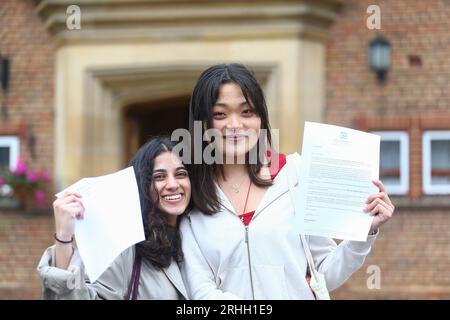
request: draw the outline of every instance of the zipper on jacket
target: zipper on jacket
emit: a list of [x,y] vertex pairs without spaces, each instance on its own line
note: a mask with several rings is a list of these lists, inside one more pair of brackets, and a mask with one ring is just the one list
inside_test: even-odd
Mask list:
[[[248,261],[250,280],[252,296],[252,299],[255,300],[255,293],[253,279],[250,250],[249,243],[248,229],[248,225],[246,225],[245,228],[245,241],[247,249]],[[192,225],[190,214],[187,214],[187,219],[188,217],[190,227],[194,237],[194,239],[199,247],[200,250],[202,251],[199,245],[199,243],[195,235]],[[210,267],[211,271],[215,274],[213,269],[209,263],[206,259],[206,256],[202,253],[205,258],[205,259]],[[238,216],[233,212],[226,210],[232,215],[240,220]],[[252,218],[250,222],[254,219]]]
[[248,226],[249,225],[245,226],[245,240],[247,248],[248,257],[248,261],[250,276],[250,280],[252,296],[252,299],[255,300],[254,286],[253,281],[252,270],[251,259],[249,243],[248,230]]

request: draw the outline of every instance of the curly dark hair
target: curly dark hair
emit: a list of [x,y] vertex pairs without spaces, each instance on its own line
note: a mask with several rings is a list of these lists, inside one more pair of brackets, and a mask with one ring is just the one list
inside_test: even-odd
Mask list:
[[[156,157],[165,152],[171,152],[176,144],[167,136],[159,136],[151,139],[139,149],[129,163],[134,169],[138,186],[144,230],[146,240],[136,244],[136,254],[147,260],[156,268],[164,268],[169,266],[173,259],[178,262],[181,262],[183,258],[181,247],[181,240],[178,225],[173,226],[168,223],[166,214],[159,209],[158,206],[151,197],[151,188],[154,188],[153,179],[153,173],[154,161]],[[192,208],[191,203],[187,208]]]

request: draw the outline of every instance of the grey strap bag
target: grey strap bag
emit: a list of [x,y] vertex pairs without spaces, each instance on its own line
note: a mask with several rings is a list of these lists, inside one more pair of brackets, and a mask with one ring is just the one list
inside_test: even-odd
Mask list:
[[[305,235],[300,234],[300,238],[307,260],[308,265],[311,275],[311,280],[309,284],[317,300],[330,300],[329,292],[326,286],[325,276],[316,269],[312,255],[307,241]],[[297,176],[297,170],[293,166],[292,162],[288,161],[286,164],[288,168],[288,184],[291,201],[295,212],[295,210],[294,184],[292,178]]]

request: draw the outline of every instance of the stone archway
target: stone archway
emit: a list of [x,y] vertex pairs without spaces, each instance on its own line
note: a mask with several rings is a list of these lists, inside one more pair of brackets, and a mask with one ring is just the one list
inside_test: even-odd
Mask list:
[[118,0],[113,3],[97,0],[86,0],[80,5],[82,13],[82,25],[80,30],[67,30],[66,21],[67,0],[46,1],[41,0],[37,1],[36,11],[45,22],[57,48],[55,66],[55,185],[58,190],[83,176],[102,174],[120,169],[123,161],[123,125],[120,114],[124,107],[134,103],[149,103],[190,93],[195,79],[205,67],[222,62],[241,62],[254,69],[265,68],[267,77],[265,92],[269,108],[269,117],[273,128],[280,130],[280,149],[287,153],[300,150],[304,120],[321,121],[325,102],[324,86],[325,76],[325,41],[328,29],[335,19],[343,0],[248,1],[167,1],[157,2],[149,0],[135,1]]
[[[79,176],[90,176],[104,174],[115,171],[123,167],[131,153],[135,151],[143,139],[139,138],[132,146],[127,146],[127,135],[136,135],[136,128],[125,120],[131,108],[132,114],[151,113],[155,116],[165,116],[164,108],[169,108],[175,103],[186,103],[189,99],[196,80],[199,75],[207,66],[202,65],[194,66],[173,65],[161,66],[156,66],[102,68],[87,69],[85,79],[86,97],[83,112],[83,134],[81,150],[82,165]],[[255,65],[250,66],[259,82],[265,87],[274,70],[272,66]],[[178,118],[174,115],[175,119],[174,123],[182,123],[183,119]],[[158,127],[152,132],[157,134]],[[187,115],[180,114],[180,118]],[[168,130],[160,133],[169,133]],[[162,128],[160,123],[158,128]]]

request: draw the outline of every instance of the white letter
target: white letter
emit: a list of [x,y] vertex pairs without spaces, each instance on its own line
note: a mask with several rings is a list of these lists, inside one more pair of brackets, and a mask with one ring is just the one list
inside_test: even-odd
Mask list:
[[374,289],[380,289],[381,287],[381,270],[379,266],[375,265],[370,265],[367,269],[366,273],[371,274],[373,274],[368,277],[366,284],[367,284],[367,288],[371,290]]
[[203,147],[203,143],[202,129],[203,125],[201,121],[194,121],[194,125],[193,132],[194,130],[193,144],[194,152],[194,164],[202,164]]
[[68,289],[71,290],[76,289],[80,289],[81,279],[82,281],[81,277],[80,268],[76,266],[71,265],[70,267],[69,265],[68,271],[72,273],[74,275],[67,280],[66,284]]
[[376,29],[381,29],[381,10],[379,6],[377,5],[370,5],[367,9],[367,13],[372,13],[372,15],[367,18],[366,22],[367,28],[371,30]]
[[75,5],[71,5],[67,8],[66,12],[66,16],[67,14],[68,16],[66,20],[66,25],[69,30],[75,30],[73,29],[80,30],[81,28],[81,11],[79,6]]
[[[191,136],[188,130],[183,128],[180,128],[173,131],[171,137],[171,141],[175,142],[178,141],[178,142],[172,150],[173,153],[177,154],[183,163],[184,164],[191,164]],[[180,140],[181,137],[181,142]]]
[[[215,129],[207,129],[204,134],[203,141],[210,142],[205,148],[203,152],[203,163],[208,165],[217,164],[223,164],[223,145],[222,136],[221,132]],[[214,156],[212,155],[214,152]]]

